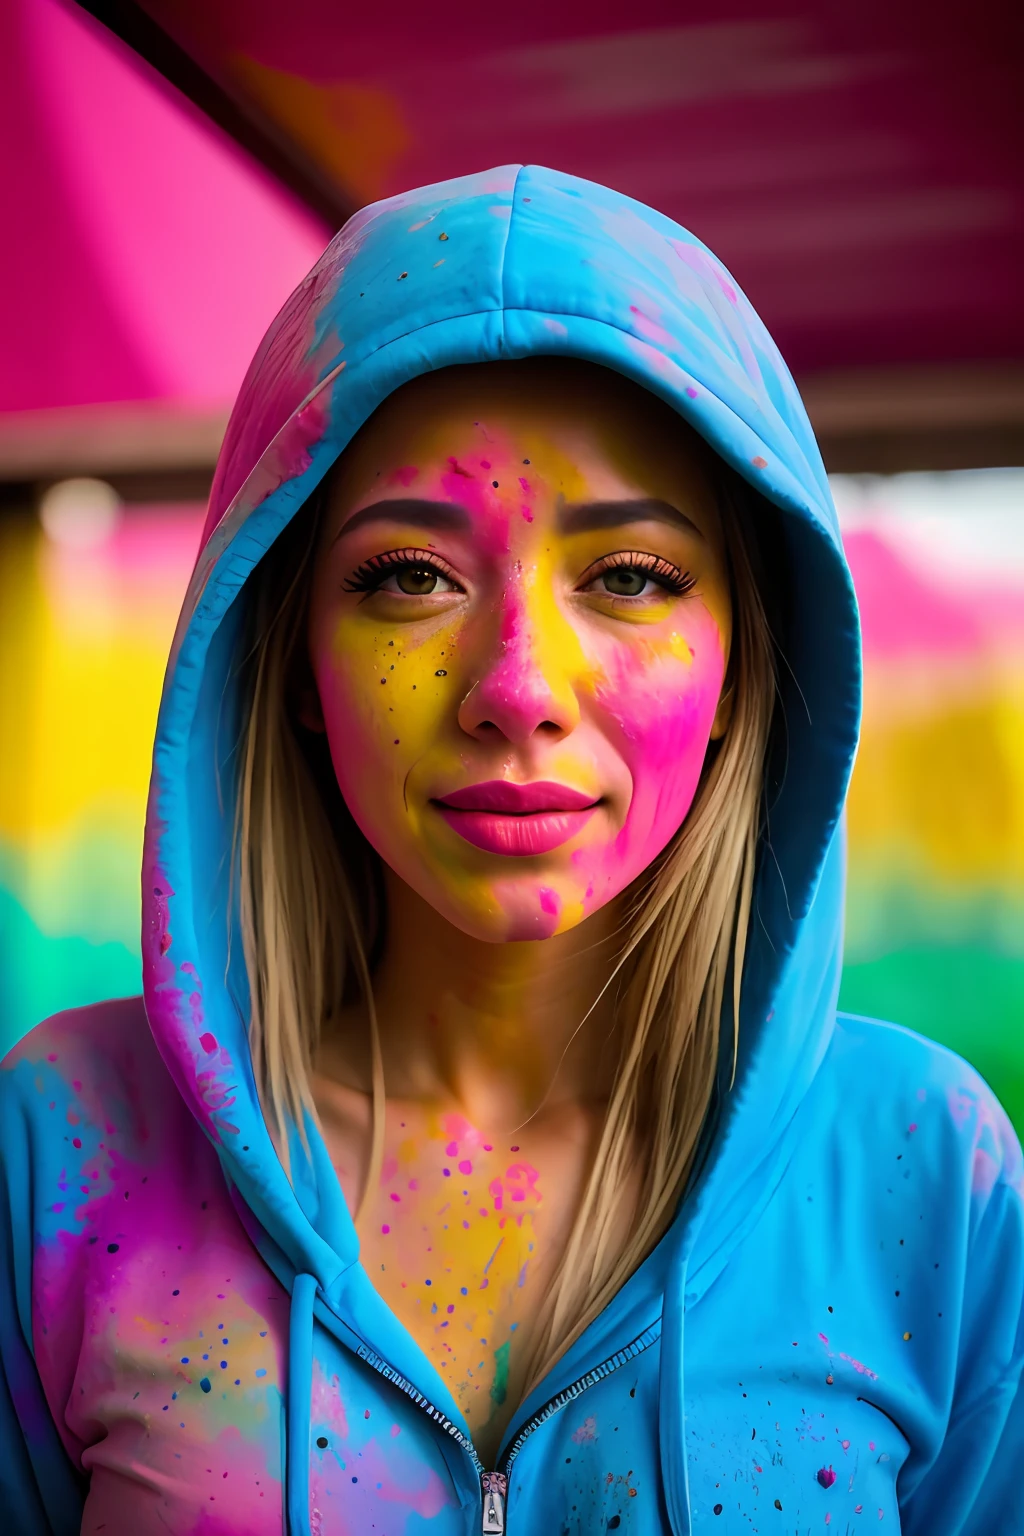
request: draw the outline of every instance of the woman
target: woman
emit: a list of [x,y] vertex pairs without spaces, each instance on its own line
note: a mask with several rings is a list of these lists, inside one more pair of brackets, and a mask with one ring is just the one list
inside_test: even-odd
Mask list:
[[544,169],[507,167],[378,203],[349,223],[273,325],[241,390],[216,476],[205,538],[172,652],[158,728],[143,875],[145,997],[59,1016],[36,1029],[8,1058],[4,1079],[3,1498],[19,1532],[388,1533],[660,1533],[896,1529],[933,1536],[1021,1529],[1022,1177],[1019,1148],[993,1097],[964,1062],[903,1030],[836,1014],[844,876],[840,813],[858,732],[857,613],[822,466],[797,394],[768,336],[722,266],[685,230],[622,196]]

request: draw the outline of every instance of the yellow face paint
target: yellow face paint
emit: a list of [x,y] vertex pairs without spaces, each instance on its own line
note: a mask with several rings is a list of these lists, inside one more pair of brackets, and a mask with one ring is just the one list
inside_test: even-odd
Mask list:
[[332,758],[344,798],[364,834],[396,875],[465,933],[491,940],[544,938],[573,926],[624,889],[665,847],[689,811],[716,719],[730,643],[729,584],[717,512],[703,460],[673,413],[636,387],[602,371],[512,364],[453,370],[416,381],[390,398],[350,447],[336,475],[317,558],[309,624],[310,654]]

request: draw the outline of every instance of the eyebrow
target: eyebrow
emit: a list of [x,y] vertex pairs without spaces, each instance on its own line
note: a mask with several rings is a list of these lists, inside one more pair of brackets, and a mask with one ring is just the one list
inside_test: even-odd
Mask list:
[[369,523],[389,521],[426,529],[442,529],[450,531],[467,531],[470,527],[470,515],[466,509],[456,504],[415,498],[395,498],[381,500],[357,511],[348,518],[335,536],[334,543],[343,536]]
[[625,500],[601,501],[570,504],[560,503],[556,515],[556,522],[560,532],[569,534],[603,529],[641,521],[658,521],[681,527],[703,539],[703,533],[689,517],[670,503],[654,498],[636,498]]
[[[704,535],[693,521],[672,504],[656,498],[633,498],[620,500],[566,503],[560,499],[556,520],[559,531],[568,534],[599,530],[641,521],[658,521],[683,528],[703,539]],[[416,498],[389,498],[359,509],[349,517],[335,536],[334,543],[343,536],[373,522],[398,522],[418,528],[465,532],[472,526],[468,510],[459,504]]]

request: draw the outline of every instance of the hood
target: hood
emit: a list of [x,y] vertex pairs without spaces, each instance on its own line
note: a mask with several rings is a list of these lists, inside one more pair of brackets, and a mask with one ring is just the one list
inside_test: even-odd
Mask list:
[[[682,1372],[683,1305],[706,1289],[775,1186],[787,1159],[787,1132],[827,1047],[833,1025],[841,956],[843,863],[840,818],[860,720],[860,654],[856,606],[821,458],[797,390],[770,336],[730,274],[699,240],[666,217],[603,187],[543,168],[507,166],[396,196],[359,212],[342,230],[272,324],[242,386],[217,467],[201,550],[174,639],[158,723],[142,873],[145,1007],[159,1048],[182,1096],[215,1144],[259,1249],[282,1280],[295,1289],[339,1337],[360,1337],[362,1313],[373,1306],[351,1218],[315,1127],[309,1127],[309,1156],[297,1146],[292,1184],[284,1175],[260,1108],[247,1040],[247,989],[239,942],[230,943],[232,750],[238,714],[231,666],[242,620],[241,589],[254,567],[372,412],[390,393],[417,375],[451,365],[540,355],[577,357],[616,370],[667,402],[759,493],[789,590],[780,632],[780,697],[748,953],[735,1080],[730,1051],[701,1169],[670,1236],[680,1249],[665,1307],[663,1346]],[[440,1379],[425,1388],[456,1425],[462,1417]],[[677,1530],[687,1529],[682,1485],[669,1499]],[[663,1437],[682,1408],[681,1391],[664,1404]],[[399,1328],[391,1342],[400,1356],[407,1345]]]

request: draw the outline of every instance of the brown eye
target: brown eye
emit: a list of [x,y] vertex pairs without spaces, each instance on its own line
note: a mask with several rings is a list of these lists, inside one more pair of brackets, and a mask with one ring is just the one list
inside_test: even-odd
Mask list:
[[418,548],[382,552],[372,557],[354,570],[343,584],[343,591],[364,594],[369,597],[376,593],[416,597],[444,596],[465,591],[453,573],[440,558]]
[[649,579],[648,573],[635,567],[625,566],[617,566],[605,571],[601,578],[606,591],[613,595],[633,597],[642,595]]
[[395,577],[397,588],[407,595],[428,595],[436,590],[438,583],[438,573],[428,566],[405,566]]

